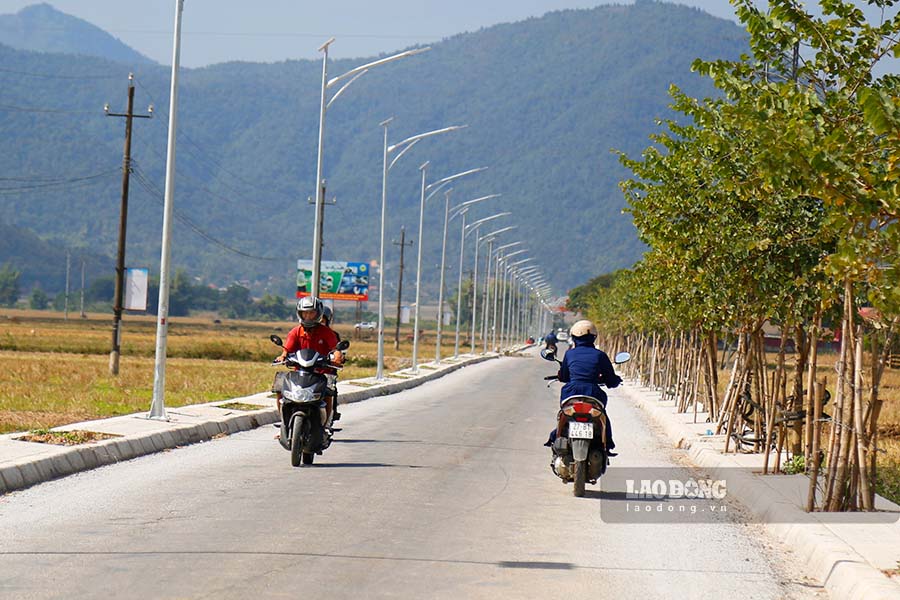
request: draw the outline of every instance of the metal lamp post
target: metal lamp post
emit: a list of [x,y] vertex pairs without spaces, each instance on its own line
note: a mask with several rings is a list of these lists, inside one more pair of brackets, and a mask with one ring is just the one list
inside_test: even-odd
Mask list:
[[[425,206],[428,200],[451,182],[463,177],[486,170],[487,167],[472,169],[454,174],[436,181],[426,186],[428,161],[420,167],[421,173],[421,183],[418,250],[416,274],[416,289],[414,319],[413,350],[411,372],[418,373],[418,367],[419,319],[420,315],[422,263],[423,252],[422,250]],[[440,330],[440,323],[442,315],[438,315],[438,327]],[[441,275],[443,278],[443,268]]]
[[[487,343],[489,332],[488,328],[490,324],[488,312],[492,297],[494,299],[493,306],[494,317],[496,317],[497,272],[495,268],[493,284],[494,290],[493,297],[491,294],[491,279],[490,277],[492,264],[495,260],[493,245],[490,242],[487,260],[487,273],[485,285],[485,298],[483,316],[483,353],[487,353]],[[522,244],[524,242],[518,241],[499,247],[496,251],[498,256],[505,249]],[[488,235],[495,237],[502,233],[513,230],[518,229],[518,226],[510,226],[494,232]]]
[[[458,278],[456,319],[454,351],[454,358],[458,358],[459,354],[460,328],[461,318],[462,292],[462,285],[465,239],[467,234],[466,215],[470,207],[474,204],[502,196],[499,194],[492,194],[461,203],[452,209],[450,220],[452,220],[458,216],[461,217],[460,253]],[[482,219],[479,224],[484,221]],[[489,218],[496,218],[496,216]]]
[[[324,216],[324,207],[325,185],[323,174],[325,123],[326,111],[344,92],[350,85],[370,69],[397,60],[430,51],[430,47],[406,51],[356,67],[345,73],[329,80],[327,74],[329,46],[334,42],[336,38],[331,38],[317,50],[323,53],[318,142],[316,181],[315,222],[313,241],[313,267],[311,293],[312,298],[318,298],[320,283],[322,236]],[[349,78],[329,101],[327,95],[328,89]]]
[[[379,270],[379,293],[377,358],[376,379],[380,381],[384,378],[383,374],[384,360],[384,279],[385,235],[388,173],[401,157],[420,141],[426,138],[464,128],[466,126],[453,126],[435,130],[412,136],[394,145],[388,146],[388,126],[394,118],[390,118],[380,124],[384,129],[382,198]],[[389,155],[399,150],[398,154],[388,163]],[[428,162],[420,168],[425,168]],[[421,242],[421,229],[420,231],[420,244]]]
[[[435,364],[440,364],[441,360],[441,351],[443,320],[443,308],[445,271],[447,236],[448,228],[450,217],[450,190],[445,193],[445,209],[441,258],[438,311],[438,315],[435,358]],[[483,197],[467,203],[469,204],[487,199],[488,197]],[[461,283],[461,269],[459,277]]]
[[[500,348],[509,345],[504,341],[510,338],[509,332],[512,321],[512,308],[516,293],[516,287],[514,283],[516,276],[515,266],[536,260],[533,258],[528,258],[511,264],[509,261],[513,256],[527,252],[527,250],[521,250],[508,254],[504,259],[505,269],[503,297],[501,308],[500,333]],[[507,276],[509,280],[507,284],[505,280]]]
[[155,355],[154,382],[149,419],[167,420],[164,402],[169,296],[169,279],[171,248],[170,242],[173,214],[175,173],[178,85],[178,77],[180,66],[181,31],[184,0],[176,0],[173,48],[173,60],[171,76],[169,120],[168,130],[164,209],[157,319],[157,329]]
[[503,212],[486,217],[466,226],[466,229],[472,229],[466,232],[466,236],[474,232],[476,241],[475,245],[472,294],[473,298],[472,305],[472,319],[470,343],[470,353],[475,354],[476,325],[477,321],[478,278],[478,256],[480,247],[483,242],[487,240],[488,236],[479,237],[480,226],[486,222],[512,214],[508,212]]

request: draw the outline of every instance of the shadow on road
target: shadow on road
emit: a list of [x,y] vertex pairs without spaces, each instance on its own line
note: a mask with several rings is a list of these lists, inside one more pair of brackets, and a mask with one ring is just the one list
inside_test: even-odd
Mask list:
[[428,466],[420,465],[392,464],[386,463],[319,463],[312,466],[312,468],[318,469],[329,468],[408,468],[412,469],[433,468]]

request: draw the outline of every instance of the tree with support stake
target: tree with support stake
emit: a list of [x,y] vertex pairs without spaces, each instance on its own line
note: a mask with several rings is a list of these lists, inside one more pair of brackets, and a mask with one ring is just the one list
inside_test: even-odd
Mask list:
[[124,114],[110,112],[108,103],[104,109],[108,116],[126,118],[120,218],[118,243],[114,303],[114,317],[109,368],[110,375],[118,375],[121,344],[121,323],[123,308],[125,264],[125,247],[130,174],[131,170],[131,154],[132,122],[134,118],[152,118],[152,105],[148,110],[148,115],[135,115],[133,111],[134,93],[133,74],[129,74],[127,110]]

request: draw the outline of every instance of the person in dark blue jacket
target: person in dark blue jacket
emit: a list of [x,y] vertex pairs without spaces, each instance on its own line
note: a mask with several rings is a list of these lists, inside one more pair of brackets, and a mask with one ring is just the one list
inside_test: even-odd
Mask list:
[[555,332],[551,331],[543,339],[546,349],[552,349],[554,353],[556,353],[558,340]]
[[[597,399],[605,407],[607,403],[607,396],[600,386],[601,381],[608,388],[618,387],[622,380],[615,372],[612,363],[606,353],[593,347],[598,333],[592,321],[583,320],[576,323],[571,329],[571,334],[574,345],[565,354],[558,373],[558,379],[565,384],[561,391],[560,402],[574,395],[586,395]],[[607,417],[606,424],[607,449],[612,450],[615,446],[613,441],[610,421]],[[555,439],[563,433],[560,429],[565,425],[561,418],[556,430],[552,432],[547,445],[551,445]],[[614,452],[609,452],[609,456],[616,456]]]

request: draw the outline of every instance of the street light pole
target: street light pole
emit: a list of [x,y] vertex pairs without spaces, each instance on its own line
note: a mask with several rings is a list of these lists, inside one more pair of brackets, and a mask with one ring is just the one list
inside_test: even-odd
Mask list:
[[[489,332],[489,319],[488,314],[491,297],[491,280],[490,275],[493,256],[493,239],[500,234],[519,228],[514,225],[500,229],[487,235],[491,238],[489,245],[489,250],[487,260],[487,275],[485,285],[485,296],[482,325],[483,353],[487,353],[487,347]],[[498,253],[504,249],[522,244],[523,242],[519,241],[502,246],[496,250]],[[494,281],[494,286],[496,290],[496,281]],[[495,271],[495,280],[498,275]],[[496,291],[495,292],[494,298],[496,298]]]
[[[327,76],[328,50],[336,38],[331,38],[317,50],[323,52],[322,73],[322,80],[320,94],[319,130],[318,143],[316,180],[315,223],[313,241],[313,269],[312,276],[313,280],[310,290],[312,298],[318,298],[319,294],[321,270],[321,255],[323,231],[325,183],[323,174],[325,123],[326,111],[350,85],[370,69],[393,61],[429,51],[430,47],[406,51],[359,66],[341,75],[329,80]],[[347,78],[349,79],[335,94],[329,101],[327,98],[327,90]]]
[[324,189],[323,176],[324,144],[327,84],[328,51],[335,38],[331,38],[317,50],[323,53],[322,66],[322,80],[320,94],[320,110],[317,155],[316,188],[315,218],[313,248],[313,263],[312,280],[310,291],[313,299],[317,299],[319,295],[321,271],[320,272],[324,210]]
[[439,298],[437,328],[435,364],[440,364],[441,358],[441,350],[443,319],[444,284],[445,278],[446,247],[449,219],[449,215],[450,195],[452,190],[445,191],[445,213],[443,233],[440,271]]
[[414,318],[413,346],[412,365],[411,369],[412,373],[418,373],[418,357],[419,323],[421,294],[422,252],[425,202],[427,169],[430,163],[426,162],[420,166],[421,178],[420,213],[419,218],[418,241],[417,263],[416,272],[416,288]]
[[473,232],[475,233],[475,246],[474,267],[472,293],[473,298],[472,303],[470,350],[471,355],[475,353],[477,319],[478,279],[478,257],[481,244],[489,238],[490,234],[483,236],[479,236],[480,226],[486,222],[509,215],[512,213],[506,212],[495,214],[472,223],[466,226],[466,229],[471,229],[471,231],[466,232],[466,236]]
[[[383,380],[384,353],[384,272],[385,233],[387,194],[387,183],[389,170],[396,164],[398,160],[420,141],[429,137],[461,129],[468,126],[452,126],[427,132],[412,136],[394,145],[388,145],[388,126],[393,118],[379,124],[384,128],[383,165],[380,258],[379,320],[376,377],[379,381]],[[417,316],[419,311],[419,273],[417,274],[416,309]],[[418,322],[414,334],[414,357],[417,349],[416,338],[418,332]],[[417,262],[417,272],[421,272],[421,250]],[[420,216],[419,247],[421,249],[422,221]],[[399,151],[389,164],[388,158],[394,151]],[[426,169],[428,162],[420,168]]]
[[[458,294],[456,316],[455,338],[454,349],[454,358],[458,358],[459,354],[461,314],[462,296],[462,286],[464,255],[465,241],[467,227],[466,224],[466,215],[471,205],[494,198],[502,196],[499,194],[493,194],[464,202],[456,206],[451,212],[455,213],[450,218],[451,220],[459,216],[462,218],[461,225],[460,250],[458,281]],[[483,223],[485,219],[476,222],[479,224]],[[498,215],[486,218],[489,219],[496,218]],[[471,317],[474,319],[474,306]],[[473,283],[473,292],[475,288],[475,283]],[[476,269],[477,267],[477,254],[476,256]]]
[[[414,315],[413,351],[411,371],[418,374],[418,353],[421,286],[422,271],[421,267],[423,254],[422,250],[424,221],[424,212],[427,201],[439,191],[452,181],[473,174],[486,170],[487,166],[468,170],[438,180],[426,186],[427,170],[430,163],[426,162],[420,167],[421,173],[421,183],[418,251],[416,277],[416,299]],[[442,315],[438,315],[438,329],[440,329]],[[431,192],[426,198],[425,194]],[[443,277],[443,270],[441,276]]]
[[385,294],[384,281],[385,243],[384,245],[386,217],[387,184],[388,170],[388,126],[394,118],[390,118],[379,124],[384,128],[382,198],[381,213],[380,236],[381,242],[379,260],[379,273],[378,334],[376,380],[383,380],[384,348],[383,344],[384,334],[384,298]]
[[149,419],[167,420],[164,401],[167,336],[169,303],[169,279],[171,248],[171,236],[173,212],[175,173],[175,155],[177,120],[178,78],[180,66],[181,30],[184,0],[176,0],[173,48],[173,61],[171,73],[169,121],[168,132],[163,225],[157,319],[157,329],[155,355],[154,384]]

